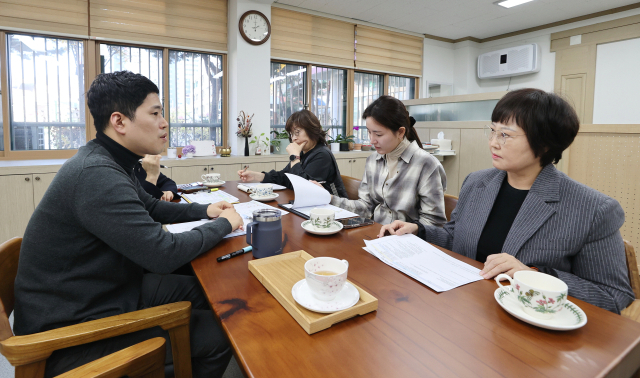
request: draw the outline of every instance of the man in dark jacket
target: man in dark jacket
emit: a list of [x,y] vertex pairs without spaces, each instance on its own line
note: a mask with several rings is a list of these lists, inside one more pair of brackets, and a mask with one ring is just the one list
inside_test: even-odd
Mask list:
[[[231,357],[231,351],[223,333],[217,324],[194,277],[167,274],[216,245],[226,235],[244,223],[232,206],[225,202],[209,205],[172,203],[157,200],[145,192],[136,178],[133,168],[143,155],[161,153],[167,140],[167,123],[163,116],[157,86],[147,78],[127,71],[98,75],[87,94],[88,105],[95,122],[97,138],[89,142],[62,166],[31,218],[24,235],[15,285],[15,335],[27,335],[168,303],[186,300],[192,302],[191,329],[192,368],[195,377],[221,377]],[[45,376],[54,376],[115,351],[156,336],[168,337],[167,332],[157,327],[142,331],[54,352],[47,361]],[[163,231],[161,224],[198,220],[205,218],[218,218],[188,232],[174,235]],[[171,368],[171,344],[167,342],[167,362]],[[144,274],[144,268],[152,273]]]

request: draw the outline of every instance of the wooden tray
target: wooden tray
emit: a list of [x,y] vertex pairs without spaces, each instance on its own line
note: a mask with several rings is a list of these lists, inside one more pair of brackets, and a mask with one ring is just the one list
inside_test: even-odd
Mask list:
[[291,291],[294,284],[305,278],[304,269],[305,262],[314,257],[301,250],[256,260],[249,261],[249,269],[253,274],[278,301],[302,327],[309,335],[330,327],[334,324],[358,315],[363,315],[377,309],[379,303],[377,299],[353,283],[348,281],[356,287],[360,294],[360,298],[356,305],[341,311],[329,314],[317,313],[306,309],[299,305],[293,298]]

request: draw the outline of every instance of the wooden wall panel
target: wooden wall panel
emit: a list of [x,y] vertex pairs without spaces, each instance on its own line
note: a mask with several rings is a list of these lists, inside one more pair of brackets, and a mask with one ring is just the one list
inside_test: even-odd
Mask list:
[[489,143],[484,133],[484,129],[461,129],[460,142],[461,145],[459,151],[460,158],[459,179],[460,187],[467,176],[471,173],[480,170],[487,169],[493,167],[491,155],[489,147]]
[[444,139],[451,139],[452,143],[452,149],[456,152],[457,156],[450,156],[444,157],[441,163],[447,175],[447,189],[445,193],[456,196],[458,196],[461,183],[459,176],[460,172],[460,156],[461,150],[460,146],[461,138],[461,129],[438,129],[432,128],[430,131],[430,138],[428,139],[422,140],[422,142],[430,142],[430,139],[436,139],[439,132],[444,132]]

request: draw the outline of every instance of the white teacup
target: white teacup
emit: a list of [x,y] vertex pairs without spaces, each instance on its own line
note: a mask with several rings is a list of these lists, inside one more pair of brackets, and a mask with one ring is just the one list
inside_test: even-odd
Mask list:
[[334,299],[342,289],[347,279],[348,265],[347,261],[329,257],[318,257],[307,261],[304,266],[306,282],[310,289],[313,296],[320,300],[326,301],[330,301]]
[[260,184],[250,188],[250,192],[256,196],[261,197],[269,197],[273,196],[273,185],[269,184]]
[[221,174],[219,173],[209,173],[207,174],[203,174],[201,177],[203,182],[211,184],[220,182],[220,178]]
[[330,209],[321,209],[315,208],[310,211],[310,216],[311,224],[315,227],[319,229],[325,229],[330,228],[332,224],[335,219],[335,211]]
[[[515,296],[514,300],[517,300],[527,314],[540,319],[550,319],[559,311],[561,311],[567,299],[568,288],[565,282],[553,276],[544,273],[532,271],[519,271],[514,274],[514,279],[505,274],[500,274],[494,278],[502,290]],[[503,286],[500,282],[501,277],[508,280],[512,283],[510,287]]]

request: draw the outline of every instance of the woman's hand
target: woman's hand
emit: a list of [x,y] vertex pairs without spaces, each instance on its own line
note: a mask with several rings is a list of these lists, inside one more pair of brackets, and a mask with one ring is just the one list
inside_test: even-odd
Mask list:
[[516,271],[530,270],[534,270],[525,265],[513,256],[506,253],[497,254],[489,255],[486,260],[485,265],[480,274],[485,279],[491,279],[499,274],[504,273],[512,277]]
[[224,210],[229,209],[234,209],[233,205],[225,201],[221,201],[216,203],[210,204],[207,208],[207,214],[209,218],[215,218],[219,216]]
[[300,144],[298,144],[294,142],[290,143],[286,148],[286,150],[290,156],[291,155],[300,156],[301,153],[304,147],[307,143],[307,141],[305,141]]
[[387,225],[382,226],[378,235],[378,238],[385,236],[386,231],[391,235],[400,235],[407,234],[411,233],[417,235],[419,227],[415,223],[411,223],[397,220]]
[[260,172],[249,171],[239,170],[238,173],[239,177],[242,182],[260,182],[264,180],[265,174]]
[[173,197],[174,197],[173,192],[169,191],[165,191],[162,193],[164,193],[160,199],[160,200],[169,202],[172,201]]

